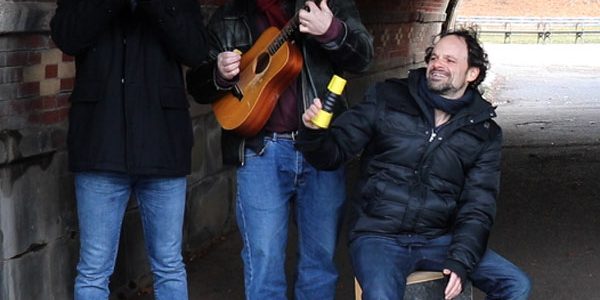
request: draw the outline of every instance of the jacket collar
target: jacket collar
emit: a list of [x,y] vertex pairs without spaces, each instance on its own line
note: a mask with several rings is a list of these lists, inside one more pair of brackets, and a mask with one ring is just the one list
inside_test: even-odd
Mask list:
[[[467,106],[461,109],[453,118],[467,118],[472,123],[476,123],[496,117],[495,108],[489,102],[484,99],[479,91],[475,89],[473,94],[474,100]],[[419,69],[414,69],[409,72],[408,80],[409,84],[409,91],[411,95],[417,103],[423,114],[430,116],[429,109],[424,99],[421,98],[418,91],[419,78],[426,72],[426,68],[417,68]]]

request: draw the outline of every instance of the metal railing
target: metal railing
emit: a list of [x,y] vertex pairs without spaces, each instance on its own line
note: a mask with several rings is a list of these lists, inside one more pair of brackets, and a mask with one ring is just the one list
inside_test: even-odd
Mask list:
[[573,36],[575,43],[584,42],[584,36],[588,36],[592,35],[600,37],[600,18],[560,18],[518,17],[458,17],[455,23],[455,28],[464,27],[474,27],[481,35],[500,35],[504,37],[504,43],[511,43],[511,38],[516,35],[532,35],[537,37],[537,43],[544,43],[551,42],[551,37],[559,35]]

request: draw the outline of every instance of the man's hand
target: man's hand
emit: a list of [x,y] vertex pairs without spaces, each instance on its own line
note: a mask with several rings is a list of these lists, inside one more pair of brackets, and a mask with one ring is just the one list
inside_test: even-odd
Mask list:
[[448,300],[453,299],[459,295],[461,293],[462,289],[462,285],[460,277],[455,273],[448,269],[444,269],[443,274],[447,276],[449,275],[450,277],[447,286],[445,290],[445,299]]
[[306,127],[312,129],[321,129],[314,124],[313,125],[312,120],[318,113],[322,108],[322,106],[321,102],[319,98],[315,98],[313,104],[304,112],[302,116],[302,120],[305,126]]
[[236,75],[240,73],[240,68],[241,55],[235,52],[225,51],[227,52],[222,52],[218,54],[217,59],[217,66],[219,74],[223,79],[229,80],[233,79]]
[[326,33],[330,26],[333,18],[333,14],[327,4],[327,0],[322,0],[318,7],[313,1],[308,1],[304,4],[307,9],[300,10],[299,15],[299,28],[300,32],[309,34],[315,36],[320,36]]

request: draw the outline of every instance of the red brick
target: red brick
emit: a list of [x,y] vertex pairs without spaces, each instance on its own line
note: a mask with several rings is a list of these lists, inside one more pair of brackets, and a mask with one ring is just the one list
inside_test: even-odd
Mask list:
[[17,91],[17,98],[23,98],[28,97],[39,96],[40,90],[40,86],[39,82],[29,82],[25,83],[20,83]]
[[46,124],[46,125],[58,123],[60,119],[60,115],[58,111],[56,110],[52,110],[50,111],[46,111],[39,113],[30,114],[28,118],[29,123],[42,124]]
[[67,119],[69,108],[61,108],[63,109],[58,109],[47,111],[42,112],[38,114],[34,114],[30,115],[29,121],[35,123],[39,123],[49,125],[58,123],[63,121]]
[[41,55],[39,52],[23,51],[19,51],[17,52],[0,52],[0,67],[19,66],[27,66],[41,63]]
[[58,116],[57,117],[59,122],[63,121],[67,119],[68,119],[69,111],[70,111],[70,107],[66,107],[62,108],[59,108],[57,111]]
[[57,106],[58,108],[67,107],[69,106],[69,100],[70,94],[59,94],[56,96],[57,102]]
[[42,98],[42,109],[46,110],[49,109],[53,109],[57,108],[57,100],[56,96],[47,96]]
[[74,85],[74,78],[66,78],[64,79],[60,79],[60,91],[70,91],[73,89]]
[[74,57],[63,53],[62,60],[63,62],[67,62],[74,61]]
[[47,65],[45,69],[45,78],[56,78],[58,74],[58,65],[54,64],[50,64],[52,65]]
[[22,100],[25,105],[26,110],[30,112],[37,111],[44,109],[44,98],[40,97],[35,97],[37,98],[34,98],[26,100]]
[[29,34],[25,35],[14,35],[4,36],[0,35],[0,40],[6,40],[2,43],[5,51],[30,51],[36,49],[47,49],[48,47],[49,36],[40,34]]

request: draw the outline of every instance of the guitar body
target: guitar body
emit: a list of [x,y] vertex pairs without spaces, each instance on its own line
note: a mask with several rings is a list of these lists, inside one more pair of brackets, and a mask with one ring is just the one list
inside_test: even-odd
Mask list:
[[303,59],[300,52],[295,45],[285,42],[270,56],[268,49],[272,42],[281,32],[273,26],[263,32],[248,52],[244,53],[241,58],[239,80],[237,88],[241,95],[230,92],[212,104],[212,108],[219,123],[226,130],[232,130],[243,136],[252,136],[258,133],[265,125],[277,103],[279,97],[298,75],[302,69]]

